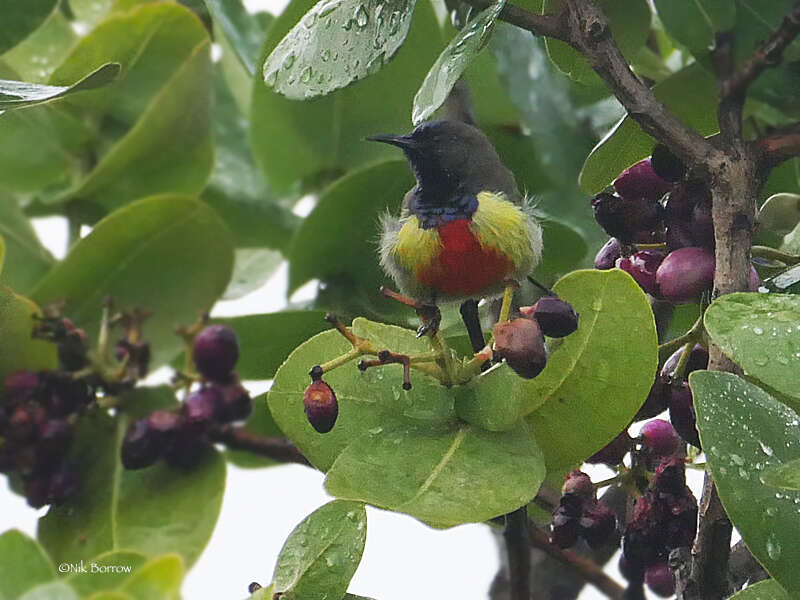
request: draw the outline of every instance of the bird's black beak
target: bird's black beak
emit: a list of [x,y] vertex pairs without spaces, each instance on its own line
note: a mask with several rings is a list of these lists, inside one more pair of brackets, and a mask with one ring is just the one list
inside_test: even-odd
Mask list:
[[416,141],[409,135],[385,134],[378,134],[365,138],[369,141],[375,141],[389,144],[397,146],[405,150],[414,148],[416,145]]

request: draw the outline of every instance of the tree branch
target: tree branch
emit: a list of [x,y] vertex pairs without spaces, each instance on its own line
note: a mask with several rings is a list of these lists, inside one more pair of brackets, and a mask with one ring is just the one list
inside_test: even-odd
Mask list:
[[209,435],[212,441],[224,444],[231,449],[248,451],[280,463],[294,463],[311,466],[309,462],[293,443],[285,438],[260,436],[240,427],[228,425],[222,425],[212,429]]
[[783,162],[796,156],[800,155],[800,121],[783,127],[777,128],[754,142],[756,152],[759,157],[760,171],[765,172]]
[[601,567],[593,561],[574,552],[569,550],[562,549],[550,543],[547,534],[530,523],[529,525],[530,541],[533,546],[542,550],[552,557],[571,568],[584,580],[594,586],[609,598],[616,600],[625,600],[625,589],[606,574]]

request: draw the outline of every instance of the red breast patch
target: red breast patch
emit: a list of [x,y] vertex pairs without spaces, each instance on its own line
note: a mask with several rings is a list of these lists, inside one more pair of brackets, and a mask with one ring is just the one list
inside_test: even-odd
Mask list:
[[483,291],[500,283],[514,271],[514,265],[506,256],[494,249],[482,247],[472,230],[470,219],[459,219],[436,227],[442,242],[442,250],[432,262],[418,272],[419,283],[426,287],[432,288],[447,295],[479,296]]

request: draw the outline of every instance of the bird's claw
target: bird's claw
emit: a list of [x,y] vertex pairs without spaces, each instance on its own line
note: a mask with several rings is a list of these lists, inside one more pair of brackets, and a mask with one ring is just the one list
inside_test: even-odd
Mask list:
[[417,308],[417,313],[423,324],[418,328],[417,333],[418,338],[425,336],[426,334],[435,335],[438,333],[441,322],[441,313],[438,307],[432,304],[420,304]]

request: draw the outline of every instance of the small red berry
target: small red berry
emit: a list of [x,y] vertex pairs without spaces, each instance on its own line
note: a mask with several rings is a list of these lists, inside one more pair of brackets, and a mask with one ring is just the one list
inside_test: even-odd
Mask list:
[[667,421],[660,419],[653,419],[645,424],[641,429],[640,434],[644,447],[648,448],[654,455],[667,457],[675,454],[680,447],[681,443],[681,439],[672,424]]
[[543,334],[538,324],[533,320],[525,318],[518,318],[514,320],[498,323],[493,327],[495,354],[501,358],[505,359],[511,369],[525,379],[531,379],[537,376],[546,366],[547,356]]
[[319,433],[327,433],[332,429],[338,416],[338,403],[333,389],[325,382],[321,378],[311,383],[306,389],[304,393],[304,405],[307,418],[312,427]]

